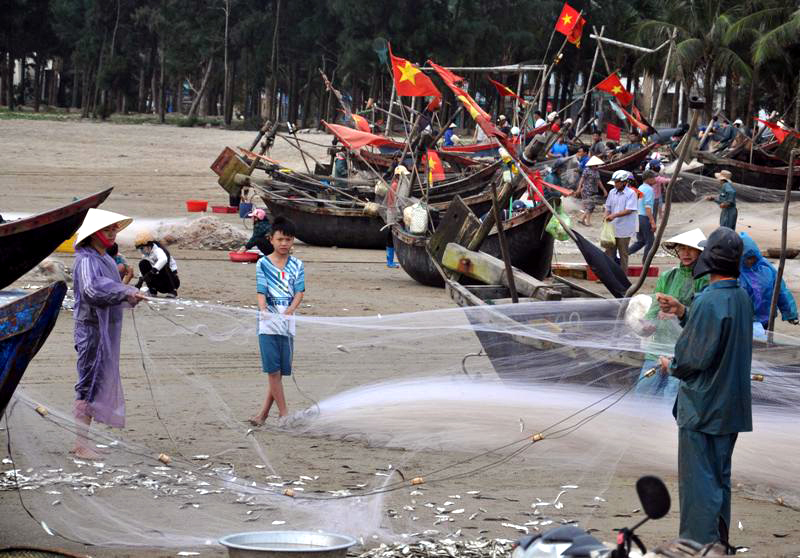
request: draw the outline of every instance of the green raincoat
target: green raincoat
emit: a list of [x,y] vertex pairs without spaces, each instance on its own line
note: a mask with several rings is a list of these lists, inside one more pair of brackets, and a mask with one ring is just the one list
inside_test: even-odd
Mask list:
[[669,373],[681,381],[673,412],[679,428],[679,464],[680,536],[705,544],[719,540],[726,541],[730,522],[731,458],[738,433],[752,431],[751,390],[752,332],[753,308],[750,298],[734,279],[712,283],[696,297],[682,320],[683,330],[676,343]]
[[649,351],[646,355],[639,380],[636,387],[636,392],[640,394],[674,398],[677,392],[679,381],[675,378],[658,373],[648,378],[643,375],[657,364],[658,356],[667,352],[664,348],[673,346],[681,330],[674,320],[663,320],[658,318],[659,306],[655,298],[656,292],[672,296],[686,306],[690,306],[695,295],[704,289],[709,283],[708,276],[704,276],[698,279],[692,279],[692,268],[681,265],[663,272],[659,276],[654,290],[653,303],[644,318],[655,325],[656,329],[650,341]]
[[731,183],[725,180],[715,202],[719,204],[726,203],[731,204],[727,207],[721,209],[719,225],[724,226],[735,230],[738,216],[738,211],[736,207],[736,192]]

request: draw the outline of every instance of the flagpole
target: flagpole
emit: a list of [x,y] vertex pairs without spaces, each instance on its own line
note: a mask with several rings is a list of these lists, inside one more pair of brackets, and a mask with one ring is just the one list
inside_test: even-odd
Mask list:
[[675,39],[677,35],[677,27],[673,31],[670,41],[669,49],[667,55],[661,81],[659,85],[659,91],[655,106],[650,118],[651,122],[655,123],[658,116],[669,66],[675,43]]
[[[559,61],[562,53],[569,39],[568,35],[566,34],[561,46],[553,59],[553,62],[549,66],[544,75],[537,96],[537,105],[540,105],[543,98],[543,92],[546,85],[549,75],[553,68]],[[583,13],[582,9],[578,14],[577,21],[579,21]]]
[[[587,78],[586,87],[590,84],[593,77],[598,58],[600,41],[597,41],[597,45],[595,51],[590,71]],[[588,94],[590,90],[587,90],[584,95],[583,102],[579,111],[576,127],[576,129],[580,129],[581,127],[583,116],[588,98]],[[600,36],[602,36],[604,32],[605,26],[603,25],[600,31]]]
[[392,89],[390,97],[389,112],[387,120],[386,131],[387,137],[391,137],[392,112],[395,99],[396,91],[396,87],[393,75],[392,76]]

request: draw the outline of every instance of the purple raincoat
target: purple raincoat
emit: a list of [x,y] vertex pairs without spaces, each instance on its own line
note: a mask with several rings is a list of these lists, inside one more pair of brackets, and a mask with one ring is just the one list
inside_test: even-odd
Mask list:
[[77,366],[78,380],[75,386],[76,396],[74,411],[76,418],[89,417],[113,427],[123,427],[125,419],[125,405],[119,369],[120,345],[123,310],[128,295],[137,292],[135,288],[122,283],[114,259],[87,246],[79,246],[76,251],[73,273],[75,299],[74,314],[75,329],[74,334],[75,348],[78,354]]

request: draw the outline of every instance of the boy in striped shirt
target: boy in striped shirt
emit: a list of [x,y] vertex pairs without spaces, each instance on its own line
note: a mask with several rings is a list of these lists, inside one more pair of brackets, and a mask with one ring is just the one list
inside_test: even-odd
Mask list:
[[305,289],[303,261],[289,255],[295,239],[295,226],[291,221],[283,217],[276,217],[272,224],[272,229],[269,239],[274,249],[272,253],[259,259],[257,265],[257,298],[259,310],[258,333],[263,372],[268,374],[268,387],[264,404],[260,412],[248,420],[253,426],[261,426],[266,421],[273,402],[278,406],[279,417],[285,417],[288,413],[282,383],[282,376],[289,376],[292,370],[293,340],[295,333],[295,321],[292,317],[302,301]]

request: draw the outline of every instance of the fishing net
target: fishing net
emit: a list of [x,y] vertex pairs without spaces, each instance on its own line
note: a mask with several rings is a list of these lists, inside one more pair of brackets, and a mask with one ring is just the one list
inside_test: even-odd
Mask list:
[[[297,317],[293,377],[283,378],[291,416],[279,423],[276,408],[262,428],[246,423],[262,404],[268,379],[260,371],[256,334],[256,310],[187,300],[148,302],[125,314],[121,368],[127,404],[127,426],[120,431],[93,425],[89,435],[101,458],[80,460],[69,454],[76,430],[71,414],[74,355],[63,350],[71,343],[71,323],[67,314],[28,371],[5,415],[10,452],[0,473],[0,489],[19,490],[20,498],[45,531],[95,545],[190,547],[212,544],[223,534],[256,530],[317,528],[359,536],[362,542],[398,538],[495,535],[510,537],[567,521],[589,526],[621,511],[607,491],[616,481],[647,473],[675,476],[677,434],[670,397],[643,389],[639,379],[646,355],[670,354],[680,326],[673,321],[648,318],[650,296],[630,300],[575,300],[492,305],[395,315],[346,318]],[[800,342],[778,335],[775,346],[756,344],[752,370],[765,381],[753,381],[754,433],[740,436],[734,459],[734,480],[747,494],[800,506],[796,479]]]

